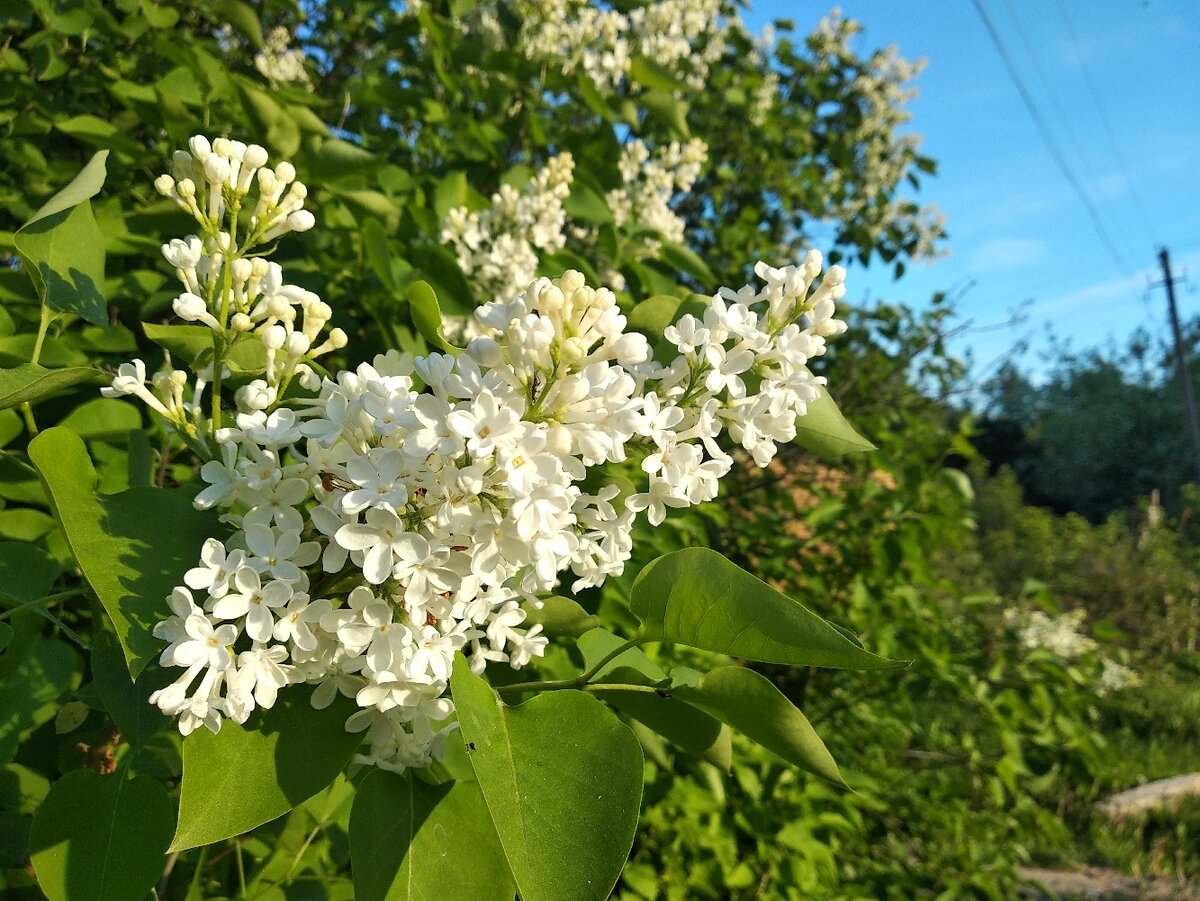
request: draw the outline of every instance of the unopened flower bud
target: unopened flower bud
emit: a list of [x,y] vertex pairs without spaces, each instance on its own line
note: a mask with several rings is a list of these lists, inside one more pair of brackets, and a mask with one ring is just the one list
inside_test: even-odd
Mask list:
[[237,391],[235,397],[237,403],[240,409],[247,411],[265,410],[273,403],[277,395],[276,390],[270,386],[264,379],[255,379]]
[[204,172],[206,180],[214,186],[222,185],[228,181],[230,174],[230,165],[227,159],[212,153],[204,160]]
[[466,350],[469,356],[482,366],[490,367],[499,365],[502,361],[502,353],[499,343],[494,339],[488,336],[477,336],[469,341]]
[[207,314],[207,306],[204,300],[197,295],[189,292],[180,295],[173,301],[173,309],[180,318],[189,321],[197,321]]
[[251,277],[252,271],[252,264],[250,260],[244,258],[233,260],[230,266],[232,278],[238,283],[243,283]]
[[306,210],[299,210],[288,215],[287,226],[291,231],[298,232],[303,232],[312,228],[315,224],[315,218],[312,213]]
[[287,331],[281,326],[276,325],[264,330],[261,334],[261,339],[263,343],[268,349],[277,350],[282,347],[287,339]]
[[299,357],[307,354],[311,346],[310,340],[302,332],[293,332],[287,337],[286,344],[286,351],[291,356]]
[[211,154],[212,150],[211,144],[205,136],[201,135],[195,135],[189,141],[189,148],[193,157],[202,163]]
[[264,166],[268,159],[268,153],[261,145],[251,144],[246,147],[243,159],[244,164],[253,168],[258,169]]

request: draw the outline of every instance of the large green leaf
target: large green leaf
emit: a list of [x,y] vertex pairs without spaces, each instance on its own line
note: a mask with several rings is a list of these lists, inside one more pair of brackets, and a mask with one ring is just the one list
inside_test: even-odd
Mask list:
[[170,850],[184,850],[239,835],[280,816],[325,788],[344,769],[363,736],[345,732],[345,717],[355,709],[350,701],[340,697],[329,707],[318,711],[309,704],[309,691],[295,687],[282,691],[273,709],[256,711],[244,727],[226,720],[216,735],[201,727],[183,742],[183,769],[178,826]]
[[744,667],[725,666],[703,674],[684,668],[673,669],[672,696],[715,717],[793,764],[840,785],[844,783],[832,756],[805,716],[765,676]]
[[434,190],[433,206],[439,220],[444,219],[451,208],[467,205],[469,194],[466,173],[462,170],[452,170],[435,183]]
[[660,252],[663,260],[670,265],[692,276],[704,286],[713,285],[717,280],[708,265],[703,259],[686,245],[663,241]]
[[99,496],[95,493],[97,476],[82,440],[71,431],[57,426],[41,433],[29,444],[28,455],[38,470],[68,544],[87,581],[107,611],[124,651],[131,674],[136,676],[150,658],[161,652],[163,644],[151,635],[151,630],[167,611],[165,599],[182,580],[184,572],[195,565],[205,539],[221,533],[214,515],[196,510],[188,498],[179,492],[139,487],[113,495]]
[[633,733],[600,702],[580,691],[546,692],[517,707],[506,707],[483,679],[472,674],[464,656],[456,658],[452,689],[462,732],[471,752],[469,757],[523,901],[600,901],[608,897],[629,854],[637,823],[643,778],[641,749]]
[[39,726],[54,717],[60,697],[78,684],[78,658],[71,646],[59,641],[43,637],[19,655],[15,648],[0,660],[0,764],[11,761],[20,743]]
[[628,326],[630,330],[637,331],[645,335],[652,345],[662,340],[664,331],[674,320],[683,302],[680,298],[670,295],[656,295],[640,301],[628,315]]
[[563,206],[569,217],[597,226],[613,222],[613,213],[602,195],[577,178],[571,186],[569,195],[563,202]]
[[874,450],[876,446],[860,435],[846,419],[826,389],[821,386],[819,398],[808,404],[806,414],[798,418],[796,443],[822,456],[835,457],[850,453],[859,453]]
[[364,253],[368,265],[376,274],[385,288],[389,290],[395,290],[396,285],[388,243],[388,236],[383,224],[378,219],[368,218],[362,222],[362,234]]
[[265,42],[259,16],[254,7],[242,0],[218,0],[214,8],[217,19],[222,22],[231,24],[247,38],[257,48],[261,48]]
[[412,776],[375,769],[358,786],[348,827],[356,901],[439,901],[451,899],[511,901],[516,891],[496,831],[476,782],[458,781],[434,786]]
[[774,663],[852,669],[864,669],[894,666],[898,663],[866,651],[824,619],[708,548],[686,548],[656,559],[640,572],[632,590],[631,610],[641,621],[640,636],[647,639],[673,642],[743,658]]
[[0,409],[11,408],[27,402],[33,403],[64,389],[89,381],[97,381],[103,377],[99,370],[86,367],[74,367],[62,369],[47,369],[35,364],[23,364],[12,368],[0,369]]
[[147,895],[162,875],[172,828],[172,804],[163,785],[148,776],[130,776],[125,770],[105,777],[91,770],[75,770],[56,782],[34,816],[29,838],[32,861],[41,889],[53,901],[138,901]]
[[105,325],[108,321],[107,308],[103,294],[105,251],[104,239],[91,208],[90,199],[100,190],[106,175],[105,162],[108,150],[97,152],[75,179],[46,203],[15,233],[13,241],[44,303],[53,310],[76,314],[97,325]]

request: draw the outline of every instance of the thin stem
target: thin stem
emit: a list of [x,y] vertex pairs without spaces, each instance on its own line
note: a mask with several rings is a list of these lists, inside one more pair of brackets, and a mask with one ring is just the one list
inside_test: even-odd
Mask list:
[[0,620],[6,619],[15,613],[23,609],[37,605],[47,604],[66,598],[86,594],[85,589],[74,589],[50,595],[45,597],[22,602],[1,612],[0,613]]
[[589,692],[616,691],[628,691],[648,693],[658,693],[664,690],[653,686],[625,683],[594,683],[580,686],[581,690]]
[[288,869],[283,878],[282,883],[286,885],[290,884],[294,873],[300,863],[301,859],[312,843],[320,833],[323,827],[323,824],[318,824],[309,832],[293,859]]
[[54,317],[48,306],[42,304],[39,325],[30,361],[34,365],[38,364],[49,326]]
[[211,385],[212,396],[211,401],[211,420],[210,425],[212,435],[215,441],[216,433],[221,427],[221,397],[224,360],[224,341],[221,335],[214,331],[213,336],[213,379]]
[[32,410],[32,406],[29,402],[25,402],[20,405],[20,409],[25,422],[26,428],[32,438],[37,436],[39,432]]
[[0,456],[11,461],[14,464],[30,473],[36,478],[39,474],[37,469],[27,462],[21,459],[18,455],[11,451],[0,449]]
[[620,645],[587,670],[572,679],[562,680],[546,680],[521,683],[498,687],[497,691],[501,693],[513,693],[531,691],[560,690],[583,687],[606,665],[626,651],[645,643],[648,639],[635,638],[627,641]]
[[76,643],[79,647],[85,650],[90,650],[90,644],[86,641],[76,632],[68,626],[58,617],[53,614],[49,611],[39,607],[34,607],[35,612],[55,625],[70,639]]
[[235,858],[239,884],[239,897],[245,899],[247,895],[245,868],[242,853],[242,845],[240,837],[235,840]]

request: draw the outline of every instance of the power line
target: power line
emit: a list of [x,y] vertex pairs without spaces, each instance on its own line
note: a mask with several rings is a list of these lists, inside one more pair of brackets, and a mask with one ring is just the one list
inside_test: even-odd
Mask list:
[[1078,36],[1063,0],[1056,0],[1057,5],[1074,49],[1086,84],[1104,130],[1107,142],[1117,162],[1125,182],[1126,190],[1132,201],[1148,237],[1153,241],[1154,231],[1150,224],[1150,218],[1141,202],[1138,194],[1133,189],[1133,180],[1128,166],[1116,140],[1115,132],[1105,111],[1104,103],[1092,77]]
[[1046,122],[1023,81],[1007,48],[983,5],[982,0],[971,0],[1004,63],[1010,77],[1036,126],[1042,140],[1061,172],[1083,204],[1102,242],[1123,274],[1130,278],[1130,268],[1117,248],[1100,218],[1096,208],[1082,186],[1053,137]]
[[1053,87],[1052,81],[1048,78],[1033,44],[1023,26],[1020,18],[1011,0],[1002,0],[1013,22],[1017,34],[1033,65],[1036,74],[1050,100],[1057,117],[1057,122],[1061,125],[1074,152],[1082,165],[1085,174],[1093,181],[1097,179],[1097,174],[1092,167],[1086,151],[1072,127],[1070,118]]

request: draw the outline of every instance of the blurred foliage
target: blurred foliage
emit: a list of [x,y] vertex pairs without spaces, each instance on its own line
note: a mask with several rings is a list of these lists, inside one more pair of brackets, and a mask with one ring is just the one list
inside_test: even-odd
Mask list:
[[[978,446],[994,467],[1011,466],[1030,501],[1060,513],[1074,512],[1098,523],[1157,491],[1166,510],[1175,514],[1197,509],[1182,493],[1183,486],[1196,481],[1196,463],[1189,435],[1174,347],[1138,329],[1125,344],[1079,353],[1060,343],[1051,350],[1049,374],[1036,381],[1014,362],[1006,362],[984,388],[985,401]],[[1200,379],[1200,320],[1186,325],[1184,343],[1194,387]]]

